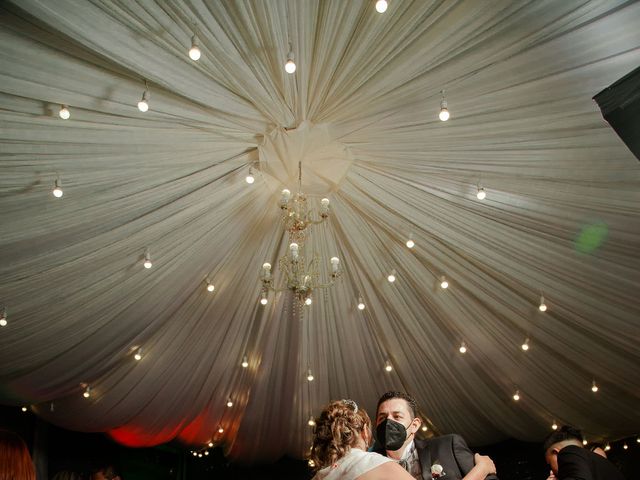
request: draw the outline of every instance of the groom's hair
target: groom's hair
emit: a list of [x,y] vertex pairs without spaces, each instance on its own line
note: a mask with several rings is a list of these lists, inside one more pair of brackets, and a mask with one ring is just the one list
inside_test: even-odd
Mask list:
[[388,391],[381,396],[378,402],[376,410],[376,415],[379,408],[382,403],[388,400],[395,399],[400,399],[404,400],[408,403],[410,411],[412,417],[416,417],[417,410],[417,403],[415,399],[410,395],[404,392],[394,391]]
[[559,429],[549,434],[543,443],[543,449],[545,452],[553,445],[564,441],[571,440],[575,442],[582,442],[583,438],[581,431],[572,426],[566,425],[568,426],[563,426]]

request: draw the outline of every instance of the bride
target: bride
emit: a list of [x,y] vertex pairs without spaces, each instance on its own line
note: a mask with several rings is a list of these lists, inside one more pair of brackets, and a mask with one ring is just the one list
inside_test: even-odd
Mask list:
[[342,400],[332,402],[324,409],[316,423],[314,438],[311,454],[311,458],[315,464],[317,472],[312,480],[382,480],[386,479],[403,480],[413,480],[412,476],[396,462],[379,454],[367,452],[368,447],[373,443],[370,418],[364,410],[358,408],[357,404],[352,400]]

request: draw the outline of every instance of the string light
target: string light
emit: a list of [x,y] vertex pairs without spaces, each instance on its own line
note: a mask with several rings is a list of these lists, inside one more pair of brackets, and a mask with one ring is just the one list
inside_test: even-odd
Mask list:
[[308,369],[307,375],[307,379],[310,383],[311,382],[314,380],[314,377],[312,373],[311,369]]
[[27,412],[27,410],[28,410],[26,406],[23,406],[21,409],[22,412]]
[[198,453],[194,451],[192,453],[194,457],[197,457]]
[[558,425],[556,424],[555,419],[551,427],[554,431],[558,429]]
[[215,287],[207,277],[206,282],[206,288],[209,293],[214,292],[215,288]]
[[522,350],[524,351],[528,351],[529,349],[529,338],[526,338],[524,342],[521,346]]
[[395,269],[392,269],[390,273],[387,278],[388,282],[393,283],[396,281],[396,273]]
[[61,187],[61,181],[59,178],[55,180],[54,188],[52,192],[53,196],[57,198],[61,198],[63,195],[63,191]]
[[142,358],[142,348],[138,348],[138,349],[134,357],[136,361],[140,361]]
[[592,386],[591,389],[593,393],[599,392],[598,391],[599,389],[594,379],[592,382]]
[[209,451],[207,449],[204,453],[205,456],[208,456],[209,455]]
[[486,193],[483,187],[479,187],[477,193],[477,199],[482,200],[484,200],[486,197]]
[[214,445],[214,443],[210,441],[208,444],[208,445],[211,449]]
[[202,458],[203,454],[202,453],[198,453],[198,457],[201,458]]
[[263,305],[267,305],[268,301],[267,291],[264,289],[263,288],[261,295],[260,303]]
[[444,122],[448,120],[450,116],[450,114],[447,107],[448,107],[447,102],[445,96],[445,90],[441,90],[442,96],[442,98],[440,106],[441,106],[439,114],[439,119]]
[[308,421],[308,425],[312,427],[316,425],[316,424],[315,420],[313,416],[310,416],[310,417]]
[[153,265],[151,261],[151,258],[149,250],[146,250],[145,254],[144,261],[143,265],[145,269],[149,269],[152,268]]
[[138,109],[142,112],[147,112],[149,108],[149,103],[150,95],[146,81],[145,82],[145,90],[143,93],[141,100],[137,103]]
[[224,433],[224,429],[221,425],[218,429],[218,433],[220,434]]
[[442,276],[440,280],[440,287],[443,289],[447,289],[449,285],[448,281],[447,281],[445,276]]
[[422,431],[425,432],[429,429],[428,428],[426,425],[423,425],[421,428]]
[[197,61],[201,58],[201,53],[196,35],[194,34],[191,39],[191,47],[189,51],[189,56],[192,60]]
[[637,443],[640,443],[640,437],[637,437],[636,440]]
[[388,6],[388,4],[387,0],[377,0],[376,5],[375,3],[375,8],[378,13],[383,13],[387,10]]
[[545,300],[543,295],[541,295],[540,300],[539,309],[541,312],[545,312],[547,309],[547,305],[545,304]]
[[465,342],[463,341],[461,344],[460,348],[459,346],[459,351],[461,354],[465,354],[467,351],[467,347]]
[[385,363],[385,371],[390,372],[394,369],[393,368],[389,360],[388,359]]
[[248,358],[245,354],[245,356],[243,356],[242,362],[241,364],[242,368],[248,368],[249,363],[248,362]]
[[626,450],[628,449],[628,445],[626,443],[623,445],[623,449]]
[[252,184],[255,182],[255,178],[253,175],[252,169],[250,166],[249,171],[249,172],[245,179],[246,183],[248,184]]
[[59,112],[59,117],[64,120],[66,120],[70,118],[70,112],[67,105],[61,105]]
[[589,443],[586,438],[583,438],[582,441],[582,445],[585,445],[586,447],[587,443]]
[[361,296],[360,298],[359,296],[357,308],[362,311],[363,310],[364,310],[366,306],[365,305]]
[[296,70],[296,65],[294,61],[294,55],[291,46],[291,44],[289,44],[289,51],[287,55],[287,60],[284,67],[286,72],[290,74],[293,74]]
[[227,402],[226,405],[226,406],[230,408],[231,407],[233,406],[233,402],[231,398],[229,397]]
[[91,394],[91,387],[89,386],[88,385],[83,393],[83,397],[86,398],[90,398]]
[[520,399],[519,389],[518,391],[517,389],[513,396],[513,400],[515,401],[519,401]]
[[605,451],[609,451],[611,448],[610,444],[607,443],[604,448]]
[[2,312],[1,314],[0,312],[0,327],[4,327],[7,326],[8,323],[7,318],[7,312],[6,307],[3,307]]

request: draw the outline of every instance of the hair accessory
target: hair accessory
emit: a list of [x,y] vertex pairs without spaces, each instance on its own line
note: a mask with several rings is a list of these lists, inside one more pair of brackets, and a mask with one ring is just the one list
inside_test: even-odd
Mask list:
[[350,407],[354,410],[354,414],[358,412],[358,407],[355,401],[354,401],[350,399],[342,399],[341,402]]

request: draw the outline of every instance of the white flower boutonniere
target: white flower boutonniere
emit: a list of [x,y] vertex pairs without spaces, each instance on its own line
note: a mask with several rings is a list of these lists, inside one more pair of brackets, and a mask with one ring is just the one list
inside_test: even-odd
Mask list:
[[442,465],[438,464],[437,461],[431,467],[431,475],[433,479],[436,479],[441,477],[446,476],[446,474],[443,469]]

